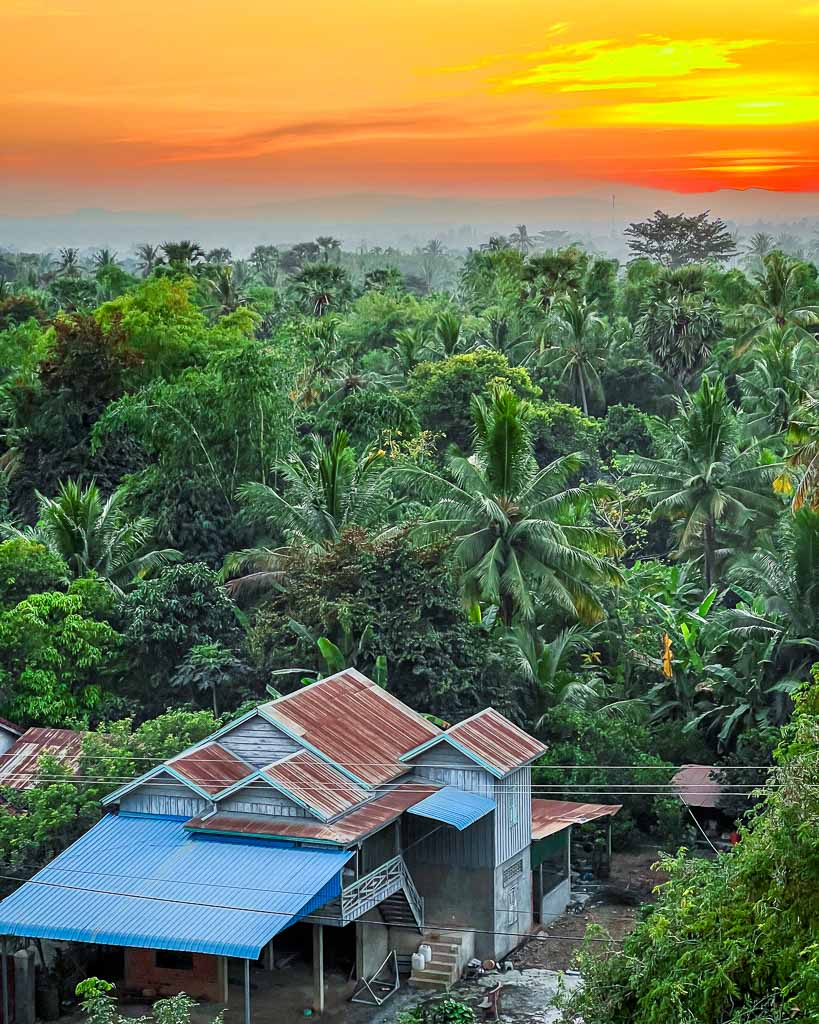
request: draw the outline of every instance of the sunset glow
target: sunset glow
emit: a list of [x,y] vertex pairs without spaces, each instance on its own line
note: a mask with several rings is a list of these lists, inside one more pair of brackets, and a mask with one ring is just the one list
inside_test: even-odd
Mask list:
[[0,9],[0,55],[5,74],[0,101],[2,208],[7,214],[44,201],[52,208],[111,203],[137,208],[188,202],[214,203],[219,196],[239,195],[247,203],[293,194],[398,193],[418,195],[562,194],[600,186],[635,185],[684,192],[756,188],[800,192],[819,191],[819,67],[815,58],[819,5],[787,0],[782,4],[677,2],[658,4],[520,0],[504,7],[485,0],[420,0],[412,5],[360,0],[349,6],[318,0],[309,6],[256,0],[228,6],[220,0],[146,0],[139,6],[119,0],[6,0]]

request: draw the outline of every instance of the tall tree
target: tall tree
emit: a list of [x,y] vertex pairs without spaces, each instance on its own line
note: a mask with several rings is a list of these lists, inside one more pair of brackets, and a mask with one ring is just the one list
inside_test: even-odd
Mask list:
[[509,625],[515,617],[527,622],[534,618],[538,601],[550,604],[561,614],[591,622],[603,616],[600,587],[619,583],[620,574],[610,558],[620,550],[619,539],[611,532],[586,521],[590,498],[607,492],[606,488],[584,485],[567,487],[568,480],[579,471],[580,458],[568,455],[539,470],[535,460],[528,426],[529,408],[507,387],[496,387],[489,403],[474,397],[474,455],[448,455],[444,474],[420,465],[406,465],[398,473],[408,487],[432,501],[422,532],[453,536],[455,558],[460,566],[468,602],[486,601],[498,606],[501,619]]
[[724,223],[720,218],[709,219],[710,210],[694,216],[679,214],[674,216],[659,210],[649,219],[642,222],[633,222],[626,228],[625,233],[633,258],[646,257],[670,268],[674,268],[693,263],[702,263],[710,261],[723,262],[737,254],[735,242]]
[[77,481],[67,481],[61,485],[57,497],[52,499],[39,495],[38,524],[32,528],[0,527],[5,536],[17,536],[43,544],[64,559],[75,576],[82,576],[92,571],[109,582],[118,591],[152,570],[182,557],[178,552],[170,549],[156,550],[151,547],[153,522],[148,518],[130,516],[125,507],[125,494],[120,488],[105,500],[94,482],[84,487]]
[[604,367],[607,348],[603,322],[596,314],[593,307],[573,293],[571,293],[557,304],[547,326],[547,335],[556,343],[544,353],[545,366],[556,369],[560,380],[568,386],[574,398],[578,399],[585,415],[589,415],[589,399],[602,402],[604,398],[603,387],[600,374]]
[[630,460],[633,472],[628,483],[651,509],[654,517],[666,517],[677,526],[679,533],[677,555],[681,557],[701,556],[705,589],[709,591],[718,576],[718,533],[720,529],[748,529],[756,513],[774,514],[778,507],[769,487],[777,468],[761,461],[759,452],[753,443],[743,445],[738,419],[731,406],[722,380],[712,381],[705,376],[696,394],[678,400],[678,412],[670,427],[665,457],[657,459],[634,457]]

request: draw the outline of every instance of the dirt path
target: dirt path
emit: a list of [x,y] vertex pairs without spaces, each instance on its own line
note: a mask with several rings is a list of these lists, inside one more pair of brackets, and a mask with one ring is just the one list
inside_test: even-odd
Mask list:
[[635,853],[617,854],[613,858],[611,875],[606,886],[607,896],[600,902],[594,902],[579,913],[567,912],[516,951],[511,958],[516,966],[523,968],[544,968],[555,972],[573,969],[577,952],[581,949],[588,925],[595,924],[601,926],[615,941],[623,939],[633,929],[640,904],[653,901],[653,888],[665,879],[662,873],[651,870],[657,858],[656,851],[646,850]]

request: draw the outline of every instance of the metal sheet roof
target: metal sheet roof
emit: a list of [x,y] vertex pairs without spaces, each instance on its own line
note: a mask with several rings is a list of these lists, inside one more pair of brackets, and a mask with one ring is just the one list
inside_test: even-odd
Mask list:
[[684,765],[674,776],[671,781],[685,804],[693,807],[716,808],[722,791],[719,783],[713,778],[712,774],[715,770],[712,766],[702,765]]
[[612,816],[618,813],[622,805],[595,804],[543,799],[532,799],[532,840],[538,840],[563,830],[574,824],[581,824],[607,816]]
[[308,751],[301,750],[262,769],[261,774],[267,777],[278,787],[325,820],[335,817],[366,801],[371,794],[351,781],[332,766]]
[[495,776],[501,778],[542,755],[547,750],[546,746],[523,731],[494,709],[487,708],[421,744],[403,755],[400,760],[406,762],[441,742],[448,743]]
[[296,840],[345,846],[359,842],[372,833],[396,820],[409,808],[441,788],[438,784],[409,782],[398,785],[387,793],[348,813],[331,824],[326,824],[295,819],[222,812],[189,820],[186,827],[195,831]]
[[399,761],[402,754],[440,734],[438,728],[354,669],[348,669],[262,706],[263,713],[304,745],[322,754],[364,785],[376,786],[395,779],[407,770]]
[[82,747],[82,734],[71,730],[51,728],[30,728],[23,733],[0,759],[0,785],[8,786],[20,790],[24,790],[36,785],[39,775],[39,761],[44,754],[51,755],[72,772],[76,771]]
[[211,742],[172,759],[168,762],[177,772],[193,783],[206,793],[213,795],[251,775],[254,769],[216,742]]
[[494,800],[480,795],[462,790],[454,786],[446,786],[409,808],[409,813],[433,819],[453,826],[461,832],[495,809],[496,805]]
[[0,716],[0,728],[17,736],[21,736],[24,731],[23,728]]
[[340,873],[350,853],[300,848],[284,844],[198,835],[185,830],[182,819],[143,816],[109,815],[0,904],[0,934],[157,949],[181,950],[256,959],[266,942],[286,927],[340,894]]

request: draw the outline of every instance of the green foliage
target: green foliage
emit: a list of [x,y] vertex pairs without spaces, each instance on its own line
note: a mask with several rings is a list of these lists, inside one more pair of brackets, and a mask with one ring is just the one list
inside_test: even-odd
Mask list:
[[68,567],[63,559],[45,545],[22,537],[15,537],[0,543],[0,607],[8,609],[33,594],[64,589],[68,586]]
[[423,427],[443,436],[447,442],[466,450],[471,439],[473,428],[471,405],[473,395],[485,395],[498,383],[506,384],[518,397],[530,399],[538,397],[539,391],[533,384],[528,372],[521,367],[511,367],[507,358],[501,354],[484,349],[471,353],[458,355],[436,362],[421,363],[411,374],[407,396]]
[[63,726],[83,722],[100,710],[104,698],[104,683],[118,662],[122,638],[99,614],[102,599],[98,589],[74,584],[67,593],[51,592],[34,594],[0,614],[0,707],[4,716],[22,722]]
[[[120,1015],[116,999],[110,993],[116,989],[112,983],[96,978],[90,978],[76,985],[76,994],[82,998],[81,1007],[88,1024],[126,1024],[134,1018]],[[155,1022],[155,1024],[190,1024],[198,1004],[184,993],[180,993],[174,996],[156,1001],[152,1008],[152,1016],[140,1018],[142,1022]],[[210,1024],[222,1024],[224,1013],[220,1012],[210,1019]]]
[[[149,709],[156,713],[172,702],[174,678],[179,683],[179,673],[194,647],[217,643],[225,650],[237,653],[241,645],[240,621],[236,607],[226,590],[218,573],[201,564],[187,563],[165,568],[155,578],[142,581],[128,593],[121,608],[125,646],[129,661],[129,690]],[[240,698],[221,685],[223,703],[235,702]],[[236,686],[242,683],[241,673],[237,675]]]
[[559,402],[532,402],[529,421],[535,455],[540,466],[545,466],[562,457],[579,453],[583,459],[584,474],[594,473],[597,461],[597,452],[600,441],[602,426],[599,420],[583,414],[579,408]]
[[776,769],[763,806],[742,831],[741,841],[730,854],[721,854],[714,860],[692,859],[683,850],[660,865],[671,877],[661,888],[658,903],[647,911],[620,951],[601,956],[586,952],[580,961],[585,984],[569,1003],[566,1020],[581,1018],[591,1024],[783,1024],[787,1021],[813,1021],[819,1016],[819,950],[815,942],[819,920],[819,891],[815,883],[819,866],[819,832],[814,825],[819,808],[819,763],[815,757],[819,737],[819,677],[799,698],[795,718],[779,751],[780,767]]
[[651,418],[633,406],[627,405],[613,405],[608,408],[600,436],[600,451],[603,458],[608,464],[617,454],[638,454],[650,458],[656,457],[657,452]]
[[528,689],[507,649],[479,626],[469,625],[443,547],[417,547],[403,532],[375,541],[359,531],[348,531],[326,553],[314,555],[302,550],[293,553],[279,593],[272,593],[257,611],[251,638],[262,673],[299,666],[319,670],[317,637],[326,637],[339,648],[349,650],[353,641],[359,669],[372,677],[379,656],[384,656],[389,666],[389,691],[412,707],[454,721],[491,705],[519,720]]
[[424,1003],[410,1010],[402,1012],[397,1019],[397,1024],[476,1024],[477,1019],[474,1010],[466,1004],[452,997],[447,997],[440,1000]]

